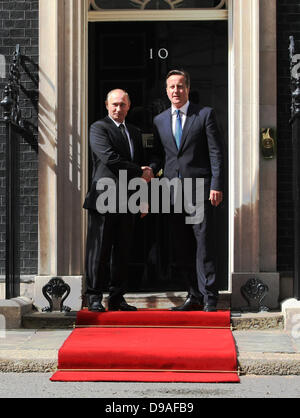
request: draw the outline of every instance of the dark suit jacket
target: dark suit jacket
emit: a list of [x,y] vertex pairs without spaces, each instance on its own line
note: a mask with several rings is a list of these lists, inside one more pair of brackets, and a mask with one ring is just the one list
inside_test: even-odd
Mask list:
[[154,118],[154,145],[151,165],[155,174],[163,167],[165,177],[170,179],[180,176],[181,179],[188,178],[204,178],[205,190],[204,198],[208,200],[210,190],[223,191],[223,186],[224,176],[223,169],[224,165],[223,156],[223,146],[213,109],[208,107],[203,107],[190,103],[183,131],[180,148],[177,148],[175,139],[172,132],[172,118],[171,107]]
[[115,182],[118,189],[119,170],[127,170],[128,181],[133,178],[142,176],[141,166],[144,165],[144,159],[141,132],[134,126],[126,123],[133,145],[134,152],[133,161],[131,158],[129,145],[124,138],[120,130],[112,120],[108,116],[92,124],[90,128],[90,144],[92,155],[93,168],[91,185],[83,206],[86,209],[92,209],[96,210],[96,202],[98,197],[101,192],[96,189],[97,181],[101,178],[112,178]]

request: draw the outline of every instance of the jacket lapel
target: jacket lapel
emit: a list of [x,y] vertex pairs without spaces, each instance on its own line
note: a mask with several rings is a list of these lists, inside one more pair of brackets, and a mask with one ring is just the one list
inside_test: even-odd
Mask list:
[[180,145],[178,152],[180,152],[184,146],[185,143],[187,139],[189,131],[194,121],[196,116],[194,110],[193,111],[193,106],[191,103],[188,108],[188,110],[186,120],[185,122]]
[[177,147],[176,140],[173,134],[172,121],[172,115],[171,108],[169,108],[168,111],[164,120],[164,124],[165,136],[166,138],[170,138],[171,140],[172,145],[176,151],[178,151]]
[[[132,161],[134,161],[136,157],[137,145],[136,143],[137,139],[136,139],[134,131],[132,130],[130,125],[126,125],[128,131],[130,136],[133,152]],[[131,154],[129,149],[130,158],[131,160]]]
[[121,131],[113,121],[107,116],[105,119],[110,125],[112,127],[115,134],[114,135],[114,140],[116,145],[118,149],[122,149],[124,153],[125,152],[126,152],[128,159],[131,160],[131,156],[129,144],[123,136]]

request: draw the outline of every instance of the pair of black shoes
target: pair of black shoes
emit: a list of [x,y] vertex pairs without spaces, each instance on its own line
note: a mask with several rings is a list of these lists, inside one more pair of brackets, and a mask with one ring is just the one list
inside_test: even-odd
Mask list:
[[[108,310],[111,311],[137,311],[137,308],[126,303],[125,299],[124,298],[119,302],[117,303],[111,300],[108,300]],[[105,312],[105,308],[101,302],[101,298],[97,295],[88,295],[87,298],[88,306],[88,310],[94,312]]]
[[196,297],[192,295],[188,295],[187,299],[185,301],[182,305],[175,307],[170,308],[170,310],[175,311],[197,311],[202,310],[206,312],[213,312],[217,311],[216,304],[217,303],[209,303],[203,304],[203,299],[201,298],[196,298]]

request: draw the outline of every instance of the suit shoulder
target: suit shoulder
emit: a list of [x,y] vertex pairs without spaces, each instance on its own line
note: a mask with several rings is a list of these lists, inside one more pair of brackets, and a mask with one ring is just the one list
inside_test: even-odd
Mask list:
[[204,112],[208,114],[215,112],[213,111],[215,110],[211,107],[207,106],[206,105],[203,109]]
[[107,117],[99,120],[98,120],[91,124],[90,128],[90,132],[92,132],[104,130],[106,131],[113,127],[113,122],[109,119]]
[[102,119],[98,120],[94,122],[90,125],[90,129],[93,129],[99,127],[103,127],[107,125],[107,121],[106,123],[105,119]]
[[205,106],[201,109],[204,111],[208,113],[212,112],[214,109],[212,107],[208,106]]
[[208,106],[203,106],[199,104],[193,104],[193,103],[190,105],[193,112],[200,115],[205,115],[209,114],[215,110],[212,107]]
[[199,106],[195,113],[199,118],[206,121],[209,120],[215,120],[216,118],[215,112],[213,107],[207,106]]
[[159,114],[154,117],[154,122],[159,121],[165,118],[165,117],[170,115],[170,108],[167,109],[163,111],[163,112]]

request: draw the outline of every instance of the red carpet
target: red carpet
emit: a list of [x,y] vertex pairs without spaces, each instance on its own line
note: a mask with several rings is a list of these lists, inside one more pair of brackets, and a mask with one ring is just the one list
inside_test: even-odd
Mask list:
[[215,313],[207,313],[199,311],[189,312],[173,312],[161,310],[140,310],[136,312],[118,312],[92,313],[82,309],[77,316],[77,327],[59,350],[58,371],[52,376],[51,381],[133,381],[156,382],[239,382],[235,345],[230,328],[230,311],[219,311]]
[[119,311],[113,312],[97,313],[89,312],[86,308],[77,313],[77,319],[76,323],[78,326],[105,325],[119,325],[126,326],[126,325],[139,326],[199,326],[211,328],[212,327],[230,328],[230,311],[225,311],[211,312],[207,313],[202,311],[182,312],[171,312],[168,310],[140,310],[133,312],[123,312]]

